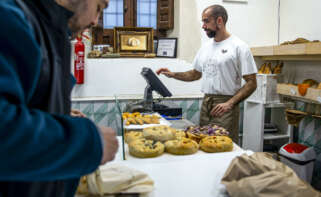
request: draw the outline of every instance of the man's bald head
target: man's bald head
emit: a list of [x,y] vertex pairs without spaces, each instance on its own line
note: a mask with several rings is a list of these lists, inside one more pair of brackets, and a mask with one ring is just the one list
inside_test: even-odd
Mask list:
[[203,13],[210,13],[211,16],[214,17],[215,21],[218,17],[222,17],[224,25],[226,24],[228,19],[228,15],[226,10],[223,6],[219,5],[214,5],[210,6],[205,9],[204,9]]

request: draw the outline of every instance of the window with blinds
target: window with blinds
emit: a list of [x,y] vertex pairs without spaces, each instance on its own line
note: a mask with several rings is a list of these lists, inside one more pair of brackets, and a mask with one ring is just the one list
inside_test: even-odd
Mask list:
[[103,14],[103,25],[104,29],[112,29],[117,26],[124,26],[124,14],[123,10],[124,10],[123,6],[124,4],[123,0],[110,0],[108,8],[104,9]]
[[157,29],[157,0],[137,0],[137,27],[151,27],[155,29]]

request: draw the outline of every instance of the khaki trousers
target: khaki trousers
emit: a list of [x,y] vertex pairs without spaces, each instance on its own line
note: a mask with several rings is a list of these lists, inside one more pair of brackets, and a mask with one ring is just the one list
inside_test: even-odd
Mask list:
[[213,108],[218,104],[223,103],[228,101],[233,96],[220,95],[206,94],[203,99],[200,115],[200,126],[204,126],[210,124],[215,124],[224,128],[229,131],[230,135],[229,136],[233,141],[234,143],[238,144],[239,142],[239,116],[240,112],[239,105],[235,105],[232,110],[229,111],[225,113],[220,117],[213,117],[210,113]]

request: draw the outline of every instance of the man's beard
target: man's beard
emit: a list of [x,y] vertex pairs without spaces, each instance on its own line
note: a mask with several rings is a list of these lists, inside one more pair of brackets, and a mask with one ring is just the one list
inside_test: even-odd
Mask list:
[[216,30],[206,29],[205,28],[206,32],[206,33],[209,38],[215,38],[216,34],[217,36],[217,31],[221,30],[220,29],[216,24]]
[[209,38],[214,38],[216,35],[216,31],[211,30],[207,30],[206,33]]

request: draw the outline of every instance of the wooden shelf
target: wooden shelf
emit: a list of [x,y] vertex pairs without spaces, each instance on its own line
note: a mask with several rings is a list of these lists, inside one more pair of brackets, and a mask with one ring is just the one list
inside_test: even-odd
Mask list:
[[[291,135],[287,134],[277,133],[264,133],[264,140],[269,140],[282,139],[286,139],[291,138]],[[241,133],[240,132],[239,137],[243,137],[243,133]]]
[[293,108],[294,106],[294,104],[289,102],[287,103],[276,102],[274,103],[266,103],[264,104],[258,101],[249,99],[246,99],[247,102],[252,103],[263,104],[265,108]]
[[286,139],[292,137],[288,134],[274,133],[275,134],[270,133],[272,134],[265,133],[264,136],[264,140],[268,140],[281,139]]
[[155,58],[156,56],[156,54],[152,53],[129,53],[121,52],[120,55],[120,57],[124,57],[135,58]]
[[321,42],[315,42],[315,43],[293,44],[287,45],[269,46],[259,47],[255,47],[251,48],[252,54],[256,57],[260,57],[264,60],[303,60],[316,61],[320,61],[321,59]]
[[298,100],[302,100],[302,101],[314,103],[319,104],[321,103],[321,89],[312,88],[308,88],[307,92],[305,96],[301,96],[298,91],[298,87],[294,85],[288,84],[277,84],[277,93],[284,96],[293,98]]

